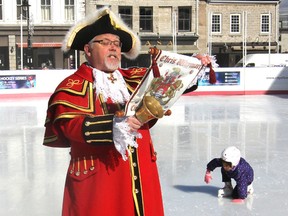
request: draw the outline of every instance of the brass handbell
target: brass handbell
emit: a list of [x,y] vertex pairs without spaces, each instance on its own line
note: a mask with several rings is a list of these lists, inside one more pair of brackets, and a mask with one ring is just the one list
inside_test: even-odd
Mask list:
[[135,115],[136,117],[141,123],[145,123],[153,119],[158,119],[163,117],[164,113],[164,111],[160,103],[155,97],[149,96],[144,96],[143,100],[142,101],[136,110]]

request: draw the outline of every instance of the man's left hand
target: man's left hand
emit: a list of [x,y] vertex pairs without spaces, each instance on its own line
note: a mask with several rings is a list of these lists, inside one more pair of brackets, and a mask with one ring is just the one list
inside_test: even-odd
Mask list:
[[211,59],[209,55],[205,55],[197,54],[195,57],[201,61],[201,65],[202,63],[205,67],[206,66],[211,63]]

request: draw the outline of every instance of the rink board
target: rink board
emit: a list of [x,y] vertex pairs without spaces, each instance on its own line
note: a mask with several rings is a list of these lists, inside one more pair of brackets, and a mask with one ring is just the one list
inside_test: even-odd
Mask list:
[[[208,72],[199,82],[199,86],[197,90],[187,95],[225,95],[264,94],[288,94],[288,67],[276,67],[254,68],[234,68],[215,68],[217,80],[216,84],[211,85],[208,81]],[[75,70],[18,70],[13,71],[0,71],[0,98],[7,98],[21,96],[46,96],[50,95],[62,80],[69,75],[75,72]]]

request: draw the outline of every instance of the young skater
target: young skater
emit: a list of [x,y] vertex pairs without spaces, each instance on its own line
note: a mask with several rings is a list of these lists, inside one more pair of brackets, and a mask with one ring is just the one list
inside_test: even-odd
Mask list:
[[[221,167],[222,181],[225,185],[222,189],[218,190],[218,197],[227,197],[232,196],[234,202],[243,202],[247,195],[253,193],[253,188],[252,184],[254,176],[254,171],[250,165],[245,159],[241,157],[240,150],[234,146],[231,146],[226,148],[222,151],[221,158],[215,158],[208,163],[206,172],[204,180],[207,184],[211,182],[212,178],[211,172],[217,167]],[[236,181],[236,185],[233,190],[233,187],[231,181],[232,178]]]

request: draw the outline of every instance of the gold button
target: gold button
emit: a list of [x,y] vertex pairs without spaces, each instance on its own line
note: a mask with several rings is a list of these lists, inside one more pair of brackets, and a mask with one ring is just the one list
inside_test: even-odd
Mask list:
[[134,161],[133,163],[133,167],[137,167],[137,165]]
[[138,191],[140,190],[136,189],[134,191],[136,194],[140,192]]
[[137,180],[139,178],[136,176],[134,176],[134,180]]
[[89,136],[90,134],[90,132],[85,132],[85,136]]
[[90,126],[90,122],[88,121],[86,121],[85,124],[85,126]]

